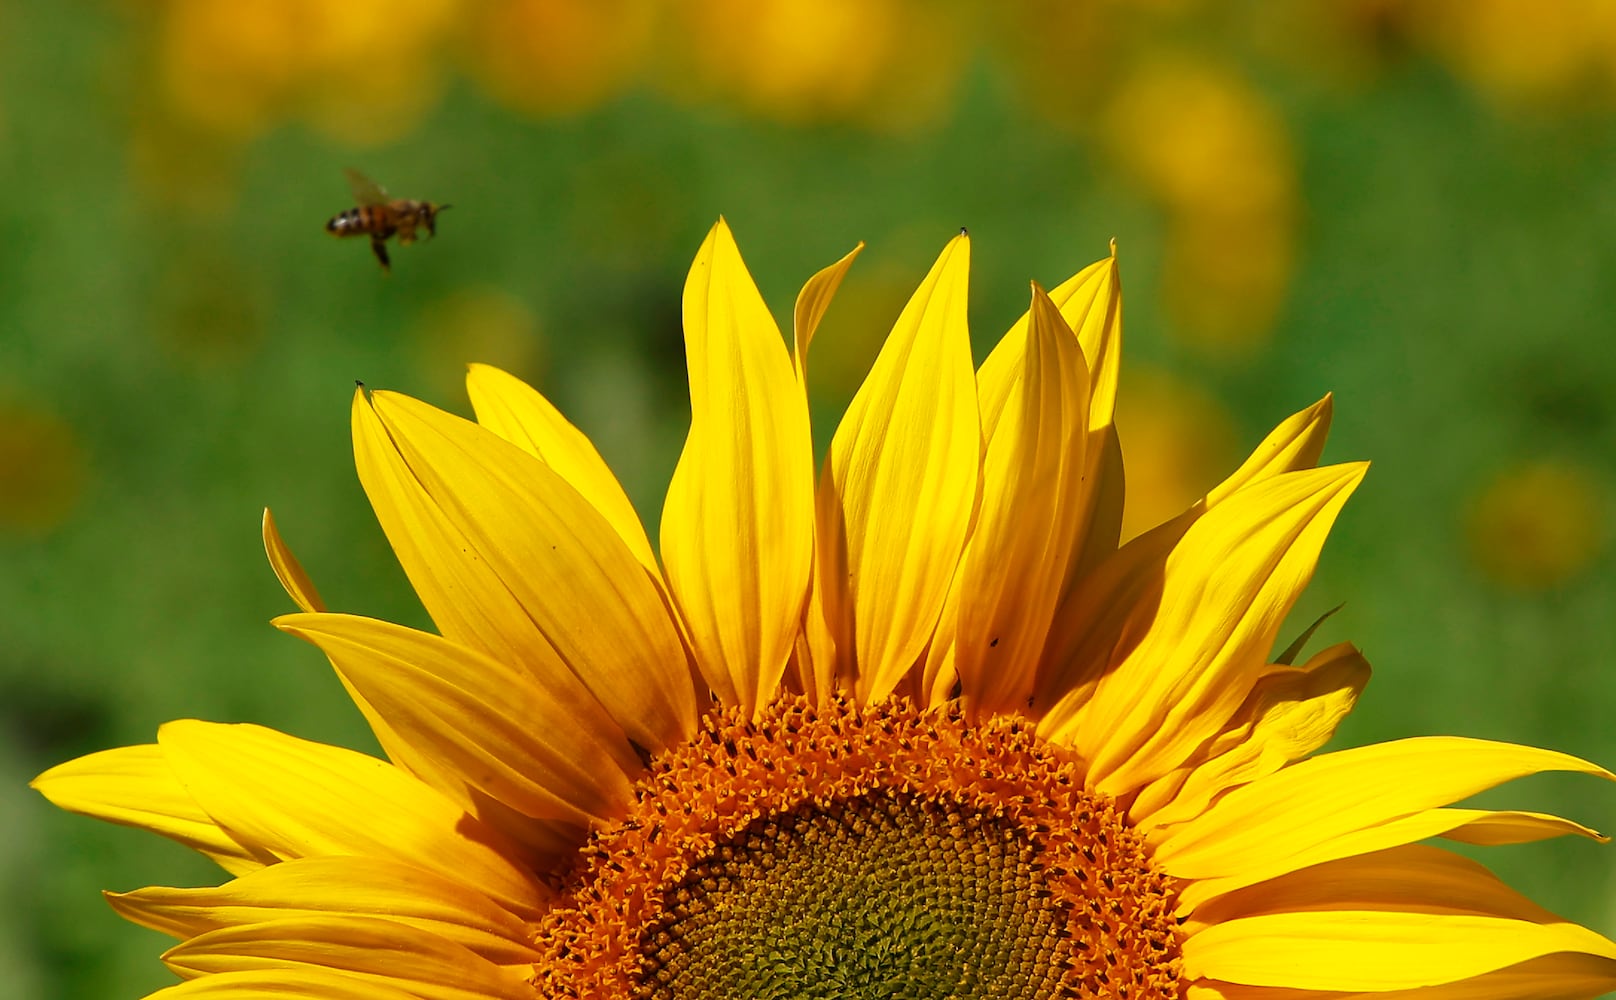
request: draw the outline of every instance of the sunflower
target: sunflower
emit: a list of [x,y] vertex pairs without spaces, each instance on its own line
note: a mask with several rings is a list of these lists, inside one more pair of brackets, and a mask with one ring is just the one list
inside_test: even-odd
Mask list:
[[1534,906],[1477,864],[1424,840],[1494,844],[1598,833],[1553,815],[1452,806],[1506,780],[1544,771],[1609,772],[1563,753],[1474,739],[1425,737],[1319,754],[1369,677],[1361,653],[1343,642],[1295,663],[1307,635],[1276,655],[1277,636],[1364,465],[1317,466],[1332,411],[1329,397],[1283,421],[1233,475],[1178,517],[1119,546],[1122,470],[1113,419],[1122,305],[1115,254],[1045,292],[974,371],[966,329],[967,236],[952,239],[901,314],[834,436],[816,483],[805,386],[810,340],[857,250],[811,278],[797,300],[789,351],[721,221],[696,255],[683,299],[692,413],[690,432],[665,500],[658,556],[624,492],[588,440],[536,391],[492,367],[470,369],[475,424],[394,393],[359,391],[352,406],[356,464],[370,503],[438,632],[329,611],[265,513],[264,540],[276,573],[301,610],[274,623],[325,652],[386,752],[386,760],[248,725],[170,722],[154,744],[99,752],[45,772],[34,785],[60,807],[169,836],[213,858],[234,878],[217,887],[144,889],[107,896],[119,914],[180,940],[162,959],[184,981],[155,996],[364,1000],[1106,997],[1274,1000],[1358,993],[1439,998],[1590,997],[1616,987],[1616,943]]

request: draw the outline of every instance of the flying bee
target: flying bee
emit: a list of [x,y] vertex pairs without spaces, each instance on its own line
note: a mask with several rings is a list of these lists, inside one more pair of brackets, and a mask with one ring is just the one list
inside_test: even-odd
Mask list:
[[390,260],[385,242],[396,234],[401,245],[408,245],[416,240],[418,227],[424,227],[429,236],[435,236],[436,213],[453,206],[410,199],[393,199],[374,181],[354,169],[346,168],[344,172],[352,189],[357,205],[331,218],[326,224],[326,231],[338,237],[368,236],[374,253],[384,270],[390,270]]

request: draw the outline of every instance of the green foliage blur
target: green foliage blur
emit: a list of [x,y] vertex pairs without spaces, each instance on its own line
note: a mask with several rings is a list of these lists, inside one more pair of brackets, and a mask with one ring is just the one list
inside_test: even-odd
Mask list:
[[[1278,421],[1332,391],[1337,409],[1327,460],[1372,459],[1376,466],[1340,521],[1290,632],[1344,601],[1314,642],[1357,641],[1378,673],[1336,745],[1445,732],[1533,743],[1616,765],[1616,578],[1610,551],[1616,447],[1616,55],[1595,54],[1572,29],[1534,47],[1503,44],[1543,25],[1492,2],[1476,23],[1398,17],[1389,3],[1207,4],[1033,4],[1013,19],[964,5],[868,4],[885,18],[783,43],[832,46],[834,58],[790,61],[750,43],[733,3],[673,26],[648,5],[621,1],[606,24],[579,27],[577,3],[405,1],[341,22],[355,33],[320,62],[299,47],[326,41],[319,19],[272,38],[273,4],[213,4],[266,23],[210,23],[197,3],[0,1],[0,900],[0,993],[13,997],[137,997],[173,981],[156,959],[166,939],[118,920],[98,891],[218,881],[208,864],[157,838],[57,812],[24,785],[45,767],[102,748],[149,741],[169,718],[259,722],[307,738],[375,750],[321,654],[266,625],[291,607],[263,559],[258,520],[267,505],[332,606],[427,627],[352,473],[347,413],[356,378],[464,413],[463,364],[488,360],[531,380],[596,440],[653,530],[687,422],[679,307],[685,269],[721,212],[783,323],[800,282],[862,240],[869,244],[814,343],[816,437],[821,448],[907,294],[960,225],[973,234],[972,330],[979,357],[1027,305],[1029,278],[1051,286],[1120,244],[1127,317],[1121,431],[1140,523],[1205,491]],[[1607,934],[1616,933],[1616,853],[1572,839],[1489,851],[1484,860],[1534,899]],[[393,273],[382,274],[363,242],[331,240],[322,223],[352,203],[340,169],[351,164],[403,196],[451,202],[434,241],[393,249]],[[1487,798],[1616,830],[1616,791],[1592,780],[1541,778]]]

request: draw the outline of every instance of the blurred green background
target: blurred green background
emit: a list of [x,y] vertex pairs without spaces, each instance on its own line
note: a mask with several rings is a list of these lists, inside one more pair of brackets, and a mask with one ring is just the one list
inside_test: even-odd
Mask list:
[[[97,748],[150,741],[159,723],[177,716],[265,723],[308,738],[374,747],[320,654],[265,624],[290,607],[263,559],[257,522],[267,504],[333,606],[425,625],[354,480],[347,413],[354,378],[468,412],[459,381],[468,360],[495,362],[535,382],[596,440],[653,527],[687,421],[678,304],[685,271],[707,227],[725,213],[767,298],[785,320],[799,283],[862,239],[869,242],[813,346],[820,447],[909,292],[959,225],[974,237],[972,320],[979,357],[1026,304],[1028,278],[1052,285],[1119,244],[1127,296],[1126,371],[1121,411],[1132,530],[1174,511],[1217,480],[1278,420],[1333,390],[1338,412],[1327,459],[1372,458],[1376,467],[1340,521],[1298,620],[1345,601],[1320,638],[1357,640],[1379,673],[1337,743],[1448,732],[1534,743],[1616,763],[1616,579],[1610,556],[1616,442],[1616,6],[1587,2],[1042,2],[999,6],[891,0],[110,0],[100,3],[0,0],[0,899],[0,991],[11,997],[135,997],[172,981],[155,959],[165,940],[116,919],[97,890],[218,881],[218,871],[157,838],[58,813],[23,786],[44,767]],[[1486,861],[1539,901],[1616,934],[1616,854],[1583,841],[1491,850]],[[396,250],[389,278],[361,242],[328,239],[322,222],[352,203],[340,171],[359,166],[402,196],[453,202],[436,241]],[[1489,798],[1616,829],[1616,791],[1589,780],[1538,780]]]

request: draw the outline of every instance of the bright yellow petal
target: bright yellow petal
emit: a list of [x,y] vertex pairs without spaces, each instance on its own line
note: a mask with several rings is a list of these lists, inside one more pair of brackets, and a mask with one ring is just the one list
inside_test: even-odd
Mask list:
[[1282,472],[1314,468],[1323,452],[1333,416],[1333,396],[1327,393],[1320,401],[1286,419],[1268,435],[1234,473],[1209,492],[1205,500],[1208,507],[1214,506],[1233,495],[1235,491]]
[[[1616,990],[1616,960],[1582,953],[1558,953],[1531,960],[1500,970],[1447,984],[1373,993],[1373,1000],[1587,1000]],[[1203,981],[1189,989],[1189,1000],[1343,1000],[1351,994],[1323,991],[1304,991]]]
[[1179,827],[1155,849],[1155,857],[1165,870],[1178,877],[1199,879],[1255,872],[1283,873],[1289,858],[1335,838],[1456,801],[1513,779],[1546,771],[1569,771],[1616,779],[1610,772],[1586,761],[1549,750],[1457,737],[1420,737],[1340,751],[1309,758],[1229,793],[1203,815]]
[[359,616],[298,614],[276,618],[274,625],[323,649],[338,669],[418,752],[446,763],[469,784],[532,817],[584,823],[617,815],[631,799],[631,775],[637,776],[643,767],[619,729],[577,679],[562,670],[541,686],[518,670],[438,636]]
[[1180,765],[1228,722],[1262,672],[1280,626],[1309,579],[1333,520],[1361,479],[1367,466],[1356,464],[1275,475],[1242,489],[1195,521],[1167,559],[1160,599],[1133,608],[1123,633],[1139,639],[1101,679],[1071,727],[1056,735],[1091,760],[1090,780],[1099,791],[1115,795],[1133,790]]
[[300,970],[275,968],[243,972],[231,972],[204,976],[162,989],[148,995],[144,1000],[294,1000],[419,1000],[415,996],[396,986],[318,969]]
[[[1051,300],[1035,284],[1022,373],[1012,380],[999,416],[988,426],[980,512],[952,587],[961,597],[946,607],[958,609],[952,637],[953,665],[968,706],[987,711],[1023,710],[1030,695],[1035,672],[1076,545],[1083,529],[1089,377],[1077,340]],[[933,643],[933,656],[941,652],[940,643]]]
[[969,242],[963,233],[951,241],[903,311],[834,436],[820,488],[818,583],[836,646],[857,665],[857,695],[866,702],[882,699],[916,662],[930,640],[970,526],[978,494],[981,436],[966,319]]
[[[1327,436],[1331,407],[1329,396],[1286,420],[1273,430],[1234,474],[1180,516],[1142,534],[1091,567],[1086,556],[1095,551],[1092,533],[1074,569],[1074,586],[1069,586],[1057,611],[1042,665],[1036,706],[1048,706],[1040,731],[1048,736],[1064,731],[1089,699],[1094,683],[1112,664],[1129,618],[1129,611],[1156,596],[1167,559],[1183,535],[1207,511],[1240,488],[1280,474],[1312,468]],[[1102,495],[1096,503],[1115,506],[1114,518],[1120,524],[1122,472],[1114,428],[1106,427],[1102,458],[1116,466],[1108,474],[1103,465],[1097,475],[1114,486],[1114,495]],[[1096,434],[1091,430],[1091,453]]]
[[1190,772],[1168,801],[1155,802],[1142,792],[1129,813],[1142,830],[1186,821],[1200,815],[1221,793],[1257,779],[1322,747],[1355,704],[1369,677],[1369,666],[1354,646],[1343,642],[1314,656],[1303,667],[1278,670],[1261,677],[1233,721],[1233,728],[1217,737],[1206,759],[1186,765]]
[[660,590],[605,518],[553,470],[488,430],[404,396],[379,392],[355,400],[355,435],[362,477],[403,566],[444,634],[518,667],[559,656],[633,740],[651,751],[676,743],[693,731],[697,707],[685,651]]
[[537,458],[578,491],[605,518],[643,566],[653,574],[659,570],[641,519],[615,476],[588,438],[562,415],[540,392],[503,370],[484,364],[471,364],[468,370],[466,385],[478,423]]
[[1266,914],[1217,924],[1186,940],[1183,951],[1185,975],[1246,984],[1306,989],[1373,992],[1435,985],[1468,978],[1554,953],[1582,952],[1616,960],[1616,945],[1591,931],[1571,923],[1541,924],[1490,916],[1438,915],[1365,910]]
[[119,748],[93,753],[56,766],[35,778],[30,785],[56,806],[67,811],[119,824],[149,830],[204,854],[232,874],[248,873],[280,859],[273,853],[248,847],[230,836],[195,801],[176,776],[161,748],[154,744]]
[[152,887],[125,893],[106,893],[109,904],[121,915],[132,922],[184,940],[225,927],[305,917],[355,915],[379,917],[408,924],[456,943],[498,965],[535,960],[528,924],[461,882],[392,860],[370,857],[323,857],[297,859],[274,865],[217,887],[193,888]]
[[[1115,255],[1092,264],[1050,291],[1048,297],[1077,336],[1089,377],[1084,480],[1086,490],[1074,515],[1081,527],[1064,592],[1103,558],[1115,550],[1121,521],[1123,476],[1113,419],[1120,364],[1122,323],[1121,283]],[[990,436],[1002,410],[1011,382],[1022,368],[1027,334],[1033,313],[1031,309],[1012,326],[978,370],[978,383],[985,436]]]
[[209,974],[269,970],[296,972],[327,970],[402,990],[423,1000],[533,1000],[533,991],[517,969],[505,969],[477,956],[463,946],[404,923],[365,917],[316,916],[221,928],[183,942],[165,953],[162,960],[179,975],[188,979]]
[[1602,843],[1608,843],[1610,838],[1598,831],[1565,818],[1543,813],[1516,811],[1466,810],[1452,809],[1445,811],[1469,817],[1464,823],[1442,834],[1444,838],[1459,842],[1484,846],[1495,846],[1528,843],[1564,836],[1580,836]]
[[317,590],[300,563],[281,537],[270,510],[265,507],[262,520],[262,532],[265,549],[273,570],[287,593],[302,610],[309,612],[318,612],[327,610]]
[[812,442],[806,401],[796,383],[790,354],[722,219],[711,231],[693,263],[685,288],[683,311],[692,412],[689,436],[668,490],[661,522],[661,549],[670,591],[684,619],[702,674],[723,702],[752,713],[774,697],[799,630],[813,556],[814,502]]
[[1561,919],[1505,885],[1483,865],[1448,851],[1416,843],[1317,865],[1227,894],[1198,909],[1185,930],[1191,936],[1227,920],[1266,914],[1310,910],[1374,910],[1494,916],[1538,923],[1553,923]]
[[809,279],[799,293],[794,308],[793,360],[796,377],[805,389],[807,377],[807,358],[810,345],[825,312],[854,260],[866,245],[861,240],[855,248],[835,263],[822,269]]
[[225,725],[186,720],[165,724],[159,732],[159,742],[185,789],[218,824],[242,842],[284,858],[353,855],[390,858],[464,882],[517,914],[530,915],[542,910],[547,892],[511,860],[515,852],[496,834],[439,793],[383,761],[350,750],[304,741],[254,725]]

